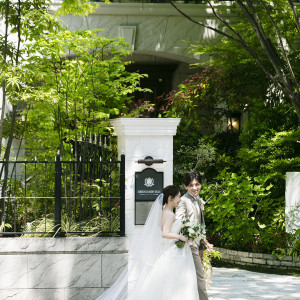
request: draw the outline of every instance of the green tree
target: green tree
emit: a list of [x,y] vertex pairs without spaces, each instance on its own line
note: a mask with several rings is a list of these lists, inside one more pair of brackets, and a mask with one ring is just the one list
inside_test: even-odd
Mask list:
[[[130,94],[137,90],[141,90],[139,86],[139,80],[143,75],[136,73],[130,73],[125,70],[126,65],[131,63],[130,61],[124,62],[124,58],[130,53],[125,47],[125,40],[109,39],[98,36],[98,31],[71,31],[65,30],[57,33],[42,35],[38,41],[31,45],[30,51],[36,51],[36,55],[28,59],[24,75],[24,79],[28,86],[34,85],[35,101],[30,103],[28,114],[28,127],[26,132],[27,140],[31,141],[30,136],[34,136],[33,144],[27,143],[27,147],[31,148],[32,155],[36,155],[40,148],[56,151],[57,147],[63,155],[71,151],[65,151],[71,141],[77,141],[83,132],[95,139],[94,134],[103,134],[108,132],[110,127],[108,120],[127,110],[125,104],[131,101]],[[26,81],[26,75],[30,74],[30,82]],[[76,148],[74,157],[79,157]],[[36,143],[40,146],[36,149]]]
[[261,77],[254,73],[253,65],[249,64],[243,64],[235,68],[229,69],[215,66],[204,69],[201,73],[197,73],[191,76],[181,84],[179,86],[178,91],[171,91],[165,98],[165,106],[160,110],[168,117],[174,116],[183,118],[181,124],[185,131],[188,127],[195,137],[201,133],[212,133],[219,129],[223,129],[226,119],[231,111],[247,111],[258,102],[263,102],[268,87],[266,83],[261,80]]
[[[7,1],[9,0],[0,2],[0,12],[1,18],[5,21],[4,34],[0,34],[1,63],[0,63],[2,91],[2,99],[0,125],[0,156],[1,158],[3,149],[2,145],[3,131],[5,127],[5,112],[7,108],[7,93],[12,92],[20,87],[18,83],[17,77],[9,77],[7,73],[13,73],[14,68],[20,67],[26,58],[27,53],[24,47],[24,41],[28,35],[34,36],[39,34],[42,28],[45,30],[49,25],[49,20],[44,19],[41,23],[41,18],[31,20],[31,26],[27,28],[27,36],[23,30],[23,22],[29,11],[40,11],[40,15],[44,17],[48,6],[44,0],[38,1]],[[8,159],[12,142],[14,128],[16,120],[18,98],[11,98],[10,103],[12,106],[12,113],[10,117],[10,125],[9,133],[5,136],[8,138],[4,156],[3,154],[4,159]],[[52,28],[55,28],[60,25],[58,19],[51,17]]]
[[[236,60],[230,67],[234,67],[240,63],[244,63],[250,60],[254,61],[264,75],[270,86],[275,89],[281,92],[284,97],[290,101],[300,119],[300,100],[299,73],[299,50],[295,45],[299,36],[300,30],[299,20],[296,9],[292,0],[285,1],[281,0],[270,1],[268,0],[236,0],[231,7],[232,11],[238,15],[239,19],[239,25],[231,24],[224,19],[217,11],[212,2],[208,0],[207,2],[213,13],[225,30],[205,24],[194,19],[186,14],[181,10],[170,0],[170,4],[189,20],[198,25],[213,30],[223,37],[222,41],[223,45],[214,50],[225,49],[225,54],[227,57],[231,56],[231,61]],[[195,47],[194,51],[204,52],[209,55],[213,54],[215,62],[217,57],[221,58],[223,56],[220,51],[211,52],[201,46]]]
[[[0,34],[0,53],[1,57],[0,62],[0,73],[2,100],[1,106],[0,129],[0,157],[5,160],[9,159],[14,133],[19,131],[17,124],[17,110],[19,106],[20,100],[19,96],[14,97],[10,97],[10,95],[21,89],[23,83],[19,81],[21,76],[16,72],[26,60],[27,54],[25,44],[26,37],[32,36],[32,40],[36,36],[43,30],[49,30],[49,24],[52,30],[57,29],[60,25],[58,19],[48,14],[47,13],[48,6],[45,0],[35,1],[11,1],[7,0],[0,2],[0,13],[1,17],[4,21],[4,32]],[[2,164],[0,171],[0,178],[3,178],[1,192],[0,219],[2,222],[2,213],[4,209],[4,195],[7,183],[8,175],[8,168],[7,164]],[[26,33],[24,32],[23,21],[27,18],[28,12],[39,11],[40,18],[32,19]],[[12,106],[11,115],[5,116],[8,105],[8,99],[11,106]],[[2,144],[2,138],[8,138],[5,149]]]
[[[198,170],[206,175],[208,180],[212,180],[218,171],[222,170],[226,166],[230,166],[235,173],[239,171],[237,160],[236,153],[240,146],[239,137],[239,133],[227,129],[227,119],[231,116],[232,112],[237,111],[245,112],[252,109],[258,103],[263,103],[267,86],[263,81],[259,81],[256,76],[252,76],[247,82],[246,77],[249,77],[247,70],[252,65],[242,65],[238,68],[227,70],[221,67],[209,67],[204,70],[200,74],[196,73],[180,85],[178,91],[173,91],[165,97],[165,105],[162,109],[163,113],[170,118],[174,116],[182,118],[178,129],[178,133],[175,138],[175,164],[189,160],[188,166],[197,166]],[[204,161],[199,162],[198,157],[201,151],[205,151],[206,147],[213,147],[216,157],[209,162],[209,169]],[[212,136],[209,139],[205,138],[204,142],[199,140],[208,134]],[[190,154],[181,145],[189,146]],[[174,169],[179,170],[182,166]]]
[[[8,139],[7,145],[3,155],[4,160],[9,161],[12,138],[25,140],[26,154],[30,159],[36,156],[40,159],[49,158],[53,159],[58,149],[69,159],[71,155],[71,143],[75,142],[75,158],[78,158],[77,139],[82,132],[99,134],[110,131],[108,119],[117,116],[126,109],[125,104],[131,101],[129,95],[139,89],[139,80],[143,75],[126,72],[125,67],[131,61],[123,62],[124,57],[128,55],[130,51],[125,50],[125,40],[110,39],[99,37],[97,31],[80,31],[72,32],[63,27],[60,20],[55,16],[48,13],[48,5],[43,1],[35,1],[34,5],[29,1],[15,3],[7,1],[1,4],[1,13],[6,22],[6,31],[1,39],[2,43],[1,77],[3,97],[0,140],[4,137]],[[9,177],[7,164],[2,164],[0,178],[2,178],[0,217],[2,221],[4,207],[4,195]],[[4,114],[8,98],[13,107],[13,113],[11,117]],[[17,42],[13,43],[7,36],[17,35]],[[15,118],[17,108],[22,118]]]
[[[80,16],[86,16],[91,13],[95,11],[99,6],[99,4],[95,3],[92,2],[94,1],[86,0],[65,0],[61,3],[61,7],[57,10],[57,15],[64,15],[68,14]],[[101,2],[110,3],[110,1],[106,0],[105,0]]]

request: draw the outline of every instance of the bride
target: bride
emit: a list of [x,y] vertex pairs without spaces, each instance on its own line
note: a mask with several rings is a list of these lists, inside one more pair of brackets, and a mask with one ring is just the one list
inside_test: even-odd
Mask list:
[[175,219],[175,215],[173,211],[179,204],[181,195],[178,188],[170,185],[164,188],[162,194],[157,197],[150,211],[143,229],[136,241],[132,244],[135,246],[129,257],[129,262],[128,266],[113,285],[95,300],[152,300],[156,299],[173,300],[180,300],[184,299],[195,300],[199,300],[196,273],[192,255],[189,245],[186,242],[184,248],[178,248],[175,243],[178,239],[187,242],[187,237],[180,235],[180,232],[182,224],[180,220]]

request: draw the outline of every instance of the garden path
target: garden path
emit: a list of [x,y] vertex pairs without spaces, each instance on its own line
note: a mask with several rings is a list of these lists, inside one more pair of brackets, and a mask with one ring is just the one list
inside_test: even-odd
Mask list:
[[284,275],[270,274],[254,272],[231,268],[217,268],[213,267],[213,274],[212,283],[208,292],[210,300],[226,300],[230,299],[235,300],[265,300],[269,299],[284,300],[300,300],[300,277]]

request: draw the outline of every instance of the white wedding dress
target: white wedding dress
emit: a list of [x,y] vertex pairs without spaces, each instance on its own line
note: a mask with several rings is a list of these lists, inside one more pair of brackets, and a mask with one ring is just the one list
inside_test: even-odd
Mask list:
[[[129,254],[129,263],[127,268],[125,268],[113,285],[95,300],[181,300],[185,299],[190,300],[199,300],[197,285],[197,278],[192,254],[189,245],[186,243],[183,248],[178,248],[175,243],[176,240],[162,238],[162,210],[163,194],[160,194],[155,201],[152,206],[144,226],[141,232],[132,243],[134,246]],[[171,233],[179,234],[181,229],[182,224],[180,220],[175,220],[171,227]]]
[[[175,243],[175,239],[165,239],[164,237],[161,250],[157,260],[149,274],[145,280],[140,286],[136,286],[134,290],[128,295],[127,300],[181,300],[185,299],[192,300],[199,300],[199,297],[197,287],[197,278],[192,255],[189,245],[186,243],[183,248],[178,248]],[[171,228],[171,233],[179,234],[182,224],[180,220],[175,220]]]

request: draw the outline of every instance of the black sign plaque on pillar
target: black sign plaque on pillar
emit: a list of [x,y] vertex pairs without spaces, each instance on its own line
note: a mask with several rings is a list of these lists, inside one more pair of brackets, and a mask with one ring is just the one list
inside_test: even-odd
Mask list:
[[163,186],[163,172],[158,172],[151,168],[147,168],[140,172],[136,172],[135,175],[135,225],[144,225],[151,207],[154,201],[161,192],[162,194]]

